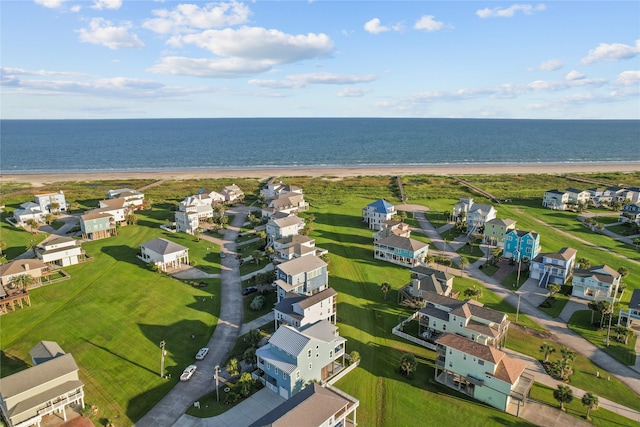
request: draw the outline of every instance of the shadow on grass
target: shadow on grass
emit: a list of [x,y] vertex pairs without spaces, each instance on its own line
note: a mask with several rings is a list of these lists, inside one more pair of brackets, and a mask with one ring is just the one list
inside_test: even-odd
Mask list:
[[4,351],[0,351],[0,372],[2,377],[4,377],[21,371],[30,367],[26,362],[19,358],[9,354]]
[[137,257],[139,252],[139,248],[132,248],[128,246],[122,245],[116,245],[112,246],[102,246],[102,252],[111,257],[117,261],[125,262],[143,267],[144,267],[144,262]]
[[157,373],[146,367],[127,358],[107,348],[93,342],[85,338],[80,338],[84,341],[89,344],[94,346],[95,347],[105,351],[129,363],[149,372],[153,374],[157,374]]

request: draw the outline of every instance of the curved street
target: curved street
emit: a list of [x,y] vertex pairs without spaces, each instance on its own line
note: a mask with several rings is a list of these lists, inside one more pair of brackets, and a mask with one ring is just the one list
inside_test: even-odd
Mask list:
[[202,396],[215,390],[215,383],[214,378],[216,365],[222,366],[239,335],[243,319],[243,302],[241,292],[241,282],[239,270],[239,262],[236,256],[236,241],[241,227],[251,209],[243,207],[228,210],[234,217],[224,236],[222,250],[229,255],[221,259],[221,306],[218,323],[208,345],[211,353],[202,361],[194,362],[199,367],[191,380],[184,382],[178,382],[169,393],[134,425],[141,427],[168,427],[172,425],[182,416],[192,403]]

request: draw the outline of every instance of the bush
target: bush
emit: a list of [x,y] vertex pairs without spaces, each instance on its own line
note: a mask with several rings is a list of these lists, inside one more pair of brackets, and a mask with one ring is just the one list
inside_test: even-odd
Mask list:
[[251,311],[252,310],[257,311],[261,310],[264,306],[265,302],[265,297],[261,295],[257,295],[259,296],[254,297],[250,304]]

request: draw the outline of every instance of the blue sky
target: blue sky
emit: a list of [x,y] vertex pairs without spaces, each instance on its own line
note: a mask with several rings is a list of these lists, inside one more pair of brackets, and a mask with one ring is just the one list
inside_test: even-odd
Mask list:
[[420,117],[598,119],[640,119],[640,1],[557,1],[547,2],[443,1],[277,1],[231,2],[107,0],[2,0],[0,4],[1,23],[1,117],[7,119],[238,117]]

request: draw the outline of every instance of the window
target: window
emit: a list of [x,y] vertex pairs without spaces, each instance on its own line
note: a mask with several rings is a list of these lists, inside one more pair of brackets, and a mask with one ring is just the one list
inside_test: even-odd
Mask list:
[[484,366],[484,360],[478,359],[478,363],[480,366]]
[[276,366],[274,369],[274,373],[277,375],[279,372],[278,368]]
[[287,380],[285,379],[287,379],[287,375],[284,371],[283,374],[283,379]]
[[448,325],[444,324],[443,325],[443,331],[446,330],[446,326]]
[[436,321],[433,321],[433,327],[436,327]]
[[266,365],[267,369],[270,369],[271,367],[271,365],[268,361]]
[[449,349],[449,354],[452,355],[452,351],[453,350]]
[[300,370],[296,371],[295,378],[298,379],[300,378],[300,371],[298,371]]
[[309,370],[313,369],[312,368],[312,363],[309,363]]
[[466,360],[466,354],[463,354],[463,360]]
[[333,350],[330,350],[329,355],[330,358],[334,357],[333,356]]
[[459,323],[460,328],[461,327],[463,327],[463,323],[461,320]]
[[310,348],[308,351],[308,358],[311,358],[312,354],[312,350]]

